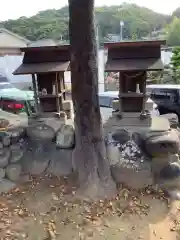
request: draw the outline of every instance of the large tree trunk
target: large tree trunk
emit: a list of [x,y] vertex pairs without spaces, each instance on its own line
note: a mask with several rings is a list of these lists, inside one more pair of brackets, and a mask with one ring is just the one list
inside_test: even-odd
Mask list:
[[70,33],[71,55],[71,68],[72,90],[72,97],[74,105],[75,116],[76,147],[73,155],[74,165],[78,173],[80,185],[80,192],[87,198],[97,198],[108,197],[115,193],[116,188],[111,176],[108,162],[106,156],[106,151],[103,136],[102,125],[99,105],[98,92],[98,78],[97,55],[95,36],[94,19],[94,0],[69,0],[69,4],[70,22],[69,27]]

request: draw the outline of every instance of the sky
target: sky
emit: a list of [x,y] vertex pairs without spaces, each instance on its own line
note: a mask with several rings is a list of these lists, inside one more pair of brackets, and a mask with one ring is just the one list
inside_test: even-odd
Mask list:
[[[33,0],[29,1],[19,0],[6,0],[1,4],[0,13],[0,21],[2,21],[10,19],[14,19],[18,18],[22,16],[26,16],[28,17],[34,15],[38,12],[43,10],[52,9],[58,9],[68,4],[68,0],[47,0],[49,1],[41,0]],[[167,1],[159,0],[105,0],[95,0],[95,5],[97,6],[101,6],[105,4],[110,6],[111,5],[119,5],[124,2],[133,3],[135,3],[141,6],[144,6],[149,8],[157,12],[163,13],[166,14],[171,14],[176,8],[180,7],[180,0],[165,0]]]

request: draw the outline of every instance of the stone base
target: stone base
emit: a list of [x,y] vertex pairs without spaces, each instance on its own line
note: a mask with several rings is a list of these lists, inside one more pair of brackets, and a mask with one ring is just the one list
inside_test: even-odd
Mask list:
[[64,123],[68,122],[67,121],[67,116],[66,112],[62,111],[55,113],[55,117],[59,118],[61,122],[62,121]]
[[142,118],[141,117],[141,113],[139,112],[128,112],[122,113],[121,117],[118,112],[113,112],[112,115],[114,117],[118,119],[116,120],[119,120],[121,125],[126,126],[124,125],[129,126],[140,126],[149,127],[151,124],[151,117],[147,115]]
[[[153,101],[150,99],[148,99],[145,104],[145,109],[149,111],[153,110]],[[113,110],[118,111],[119,109],[119,100],[113,100],[112,102],[112,106]]]
[[140,118],[140,113],[125,113],[122,119],[120,119],[116,116],[111,117],[106,123],[104,126],[105,131],[106,133],[111,132],[113,132],[119,129],[125,129],[132,132],[137,131],[159,131],[157,132],[167,131],[170,129],[170,125],[168,120],[164,118],[155,116],[142,120]]

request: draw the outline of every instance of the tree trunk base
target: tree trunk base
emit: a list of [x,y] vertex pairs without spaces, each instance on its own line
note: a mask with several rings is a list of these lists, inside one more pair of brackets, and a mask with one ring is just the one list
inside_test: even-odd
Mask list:
[[80,184],[80,188],[77,190],[76,195],[75,197],[82,200],[89,201],[95,201],[103,199],[110,199],[114,196],[115,196],[117,192],[117,188],[115,183],[111,178],[107,181],[105,182],[101,180],[98,177],[93,179],[92,178],[87,181],[81,185]]

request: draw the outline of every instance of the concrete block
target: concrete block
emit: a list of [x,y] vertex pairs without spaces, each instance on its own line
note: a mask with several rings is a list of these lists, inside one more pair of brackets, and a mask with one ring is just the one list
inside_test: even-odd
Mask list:
[[70,100],[65,100],[63,103],[63,109],[64,111],[68,111],[73,109],[73,102]]
[[113,100],[112,102],[112,106],[113,110],[118,111],[119,109],[119,100]]

